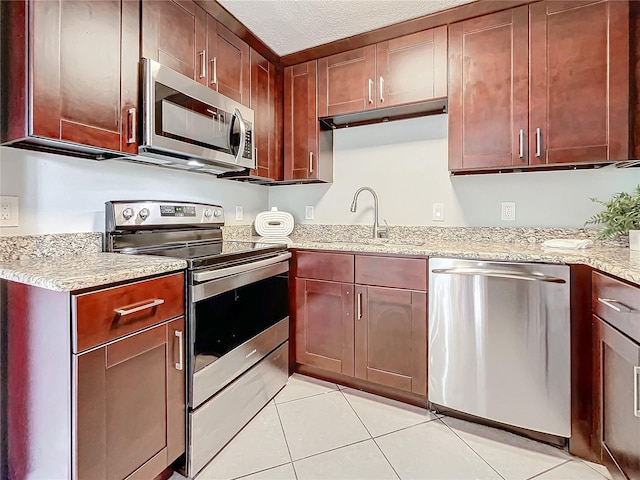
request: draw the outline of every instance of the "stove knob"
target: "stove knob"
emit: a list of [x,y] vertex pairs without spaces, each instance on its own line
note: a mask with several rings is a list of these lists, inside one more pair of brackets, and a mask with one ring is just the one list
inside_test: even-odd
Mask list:
[[149,217],[150,214],[149,209],[145,208],[143,208],[139,213],[139,217],[144,221],[145,219]]
[[213,212],[215,218],[216,217],[220,217],[222,215],[222,211],[218,209],[217,209]]
[[206,209],[204,212],[204,216],[207,218],[211,217],[213,212],[212,211],[211,209]]
[[134,214],[134,212],[132,208],[127,207],[122,211],[122,215],[126,221],[132,218]]

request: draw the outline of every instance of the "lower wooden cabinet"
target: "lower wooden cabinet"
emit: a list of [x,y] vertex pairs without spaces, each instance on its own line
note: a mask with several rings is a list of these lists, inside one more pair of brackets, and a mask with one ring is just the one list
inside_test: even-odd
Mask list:
[[[314,367],[324,372],[340,374],[369,385],[376,385],[422,397],[426,403],[427,385],[427,325],[426,260],[303,251],[295,253],[293,268],[295,294],[294,298],[295,364]],[[354,280],[362,284],[326,280],[338,271],[343,272],[339,277]],[[397,288],[401,279],[403,288]],[[328,264],[333,266],[329,275]],[[401,271],[409,274],[392,273]]]
[[356,285],[355,353],[355,373],[356,377],[376,383],[426,396],[427,306],[427,293],[391,288],[369,287]]
[[180,355],[179,343],[183,341],[184,317],[171,321],[79,355],[74,355],[74,371],[77,384],[75,428],[75,447],[74,478],[83,479],[98,478],[118,480],[135,473],[136,478],[153,478],[184,451],[185,431],[184,362]]
[[295,357],[297,362],[315,366],[326,370],[349,375],[354,375],[353,314],[353,284],[296,278],[295,283]]

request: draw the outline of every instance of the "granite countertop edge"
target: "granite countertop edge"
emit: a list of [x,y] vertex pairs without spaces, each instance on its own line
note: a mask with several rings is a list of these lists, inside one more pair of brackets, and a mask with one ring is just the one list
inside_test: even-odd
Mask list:
[[79,255],[44,257],[0,262],[0,279],[17,282],[54,291],[62,292],[79,290],[107,285],[141,278],[184,270],[187,265],[184,260],[172,259],[164,257],[143,255],[132,256],[113,253],[91,253]]
[[445,242],[445,246],[437,242],[433,244],[426,243],[422,246],[390,246],[366,243],[360,243],[344,244],[332,242],[327,243],[300,239],[293,239],[288,248],[345,252],[398,254],[416,256],[441,256],[470,259],[508,261],[525,261],[570,264],[583,264],[625,280],[640,285],[640,252],[635,252],[623,247],[597,247],[575,250],[543,249],[538,244],[532,245],[524,245],[505,243],[496,243],[479,245],[466,242]]

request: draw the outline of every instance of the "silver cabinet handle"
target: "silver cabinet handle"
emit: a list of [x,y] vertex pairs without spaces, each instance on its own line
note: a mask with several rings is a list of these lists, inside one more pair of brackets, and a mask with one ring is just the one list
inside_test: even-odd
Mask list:
[[380,102],[382,103],[384,102],[384,98],[383,94],[384,90],[384,80],[382,76],[379,78],[380,88]]
[[134,308],[128,309],[114,309],[114,312],[121,316],[125,316],[158,306],[165,303],[165,299],[155,299],[148,303]]
[[314,172],[313,165],[313,152],[310,151],[309,154],[309,172],[310,174]]
[[254,149],[254,153],[255,157],[254,159],[257,169],[258,161],[258,149],[256,146]]
[[127,144],[131,144],[136,143],[136,128],[137,130],[136,121],[136,108],[132,108],[134,107],[128,109],[127,116],[128,124],[130,129],[129,132],[129,136],[126,142]]
[[541,153],[541,130],[540,128],[536,128],[536,157],[540,159]]
[[218,58],[214,57],[210,60],[212,72],[212,76],[211,83],[212,85],[217,84],[217,59]]
[[524,130],[522,129],[520,129],[519,134],[519,158],[521,158],[521,160],[524,156]]
[[472,268],[447,268],[443,269],[433,269],[431,273],[438,274],[465,275],[474,275],[488,277],[504,278],[531,281],[539,281],[553,283],[558,283],[563,284],[567,282],[563,279],[544,275],[536,272],[526,273],[514,272],[506,270],[476,269]]
[[175,369],[181,371],[183,370],[183,355],[184,357],[183,332],[181,331],[175,331],[174,333],[176,338],[178,338],[179,352],[179,362],[175,363]]
[[368,81],[368,101],[370,104],[373,103],[372,92],[373,85],[373,81],[374,80],[370,79]]
[[640,366],[634,366],[634,414],[636,417],[640,417],[640,397],[639,386]]
[[597,301],[602,304],[608,307],[619,313],[630,313],[634,311],[632,308],[614,299],[601,298],[598,296]]
[[199,53],[200,59],[200,73],[199,78],[205,78],[206,76],[206,60],[205,62],[206,51],[202,49]]
[[361,292],[357,294],[357,318],[358,320],[362,318],[362,294]]

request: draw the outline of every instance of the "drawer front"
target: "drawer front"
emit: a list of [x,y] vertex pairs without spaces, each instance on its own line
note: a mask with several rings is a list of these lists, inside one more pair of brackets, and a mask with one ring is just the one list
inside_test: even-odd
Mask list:
[[386,287],[425,291],[427,290],[427,259],[367,256],[359,255],[355,259],[355,283],[359,284]]
[[294,265],[292,270],[295,277],[299,277],[323,280],[349,283],[353,283],[354,279],[354,255],[350,254],[341,254],[299,251],[295,255]]
[[621,281],[597,272],[593,272],[593,285],[592,308],[594,313],[636,341],[640,343],[640,287],[629,285]]
[[80,352],[163,321],[184,314],[184,274],[180,273],[167,276],[73,296],[72,304],[74,308],[74,353]]

